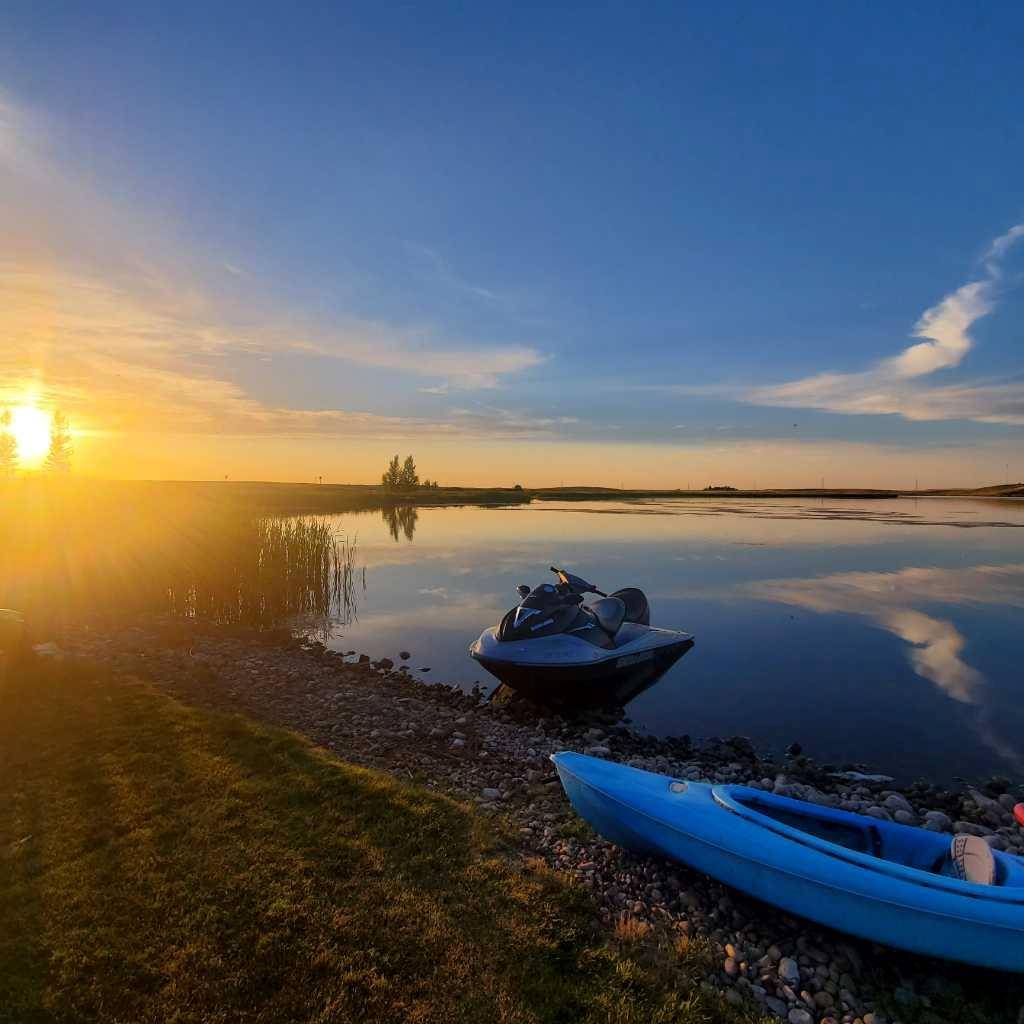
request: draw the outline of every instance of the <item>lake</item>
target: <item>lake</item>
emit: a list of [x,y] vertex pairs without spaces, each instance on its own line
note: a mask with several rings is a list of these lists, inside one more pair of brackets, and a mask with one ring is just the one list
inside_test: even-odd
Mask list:
[[865,763],[904,778],[922,775],[936,782],[996,774],[1024,777],[1024,676],[1021,653],[1024,618],[1024,500],[928,499],[871,500],[702,498],[628,502],[538,503],[512,508],[419,508],[331,516],[332,524],[356,542],[365,574],[350,621],[333,624],[330,646],[398,660],[398,651],[410,651],[412,670],[430,669],[429,679],[491,689],[495,682],[468,657],[468,645],[517,601],[515,585],[550,581],[549,564],[572,568],[606,591],[638,585],[651,599],[652,623],[693,632],[697,644],[676,666],[626,708],[634,726],[658,735],[749,736],[759,748],[781,752],[794,740],[819,761]]

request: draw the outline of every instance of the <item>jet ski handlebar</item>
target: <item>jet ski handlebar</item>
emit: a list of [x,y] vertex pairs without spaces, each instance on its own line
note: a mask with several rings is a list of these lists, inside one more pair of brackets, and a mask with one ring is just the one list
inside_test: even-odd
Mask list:
[[550,568],[559,578],[560,583],[567,587],[572,591],[579,594],[590,593],[603,597],[607,595],[582,578],[552,565]]

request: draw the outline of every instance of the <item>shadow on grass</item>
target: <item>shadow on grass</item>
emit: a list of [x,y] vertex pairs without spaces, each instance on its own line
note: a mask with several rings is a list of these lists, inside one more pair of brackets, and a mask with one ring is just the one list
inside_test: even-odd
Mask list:
[[183,706],[141,682],[112,678],[82,665],[38,665],[24,670],[6,687],[0,742],[0,1020],[205,1021],[720,1021],[748,1019],[695,989],[694,965],[684,959],[655,967],[597,937],[588,898],[539,866],[525,868],[503,851],[500,838],[471,810],[444,797],[341,762],[289,733]]

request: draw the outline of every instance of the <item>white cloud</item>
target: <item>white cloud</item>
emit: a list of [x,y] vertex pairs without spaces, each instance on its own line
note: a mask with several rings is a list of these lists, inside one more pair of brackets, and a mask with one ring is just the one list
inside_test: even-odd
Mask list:
[[974,322],[992,310],[991,280],[967,283],[923,314],[915,328],[913,336],[928,339],[908,348],[900,355],[884,362],[879,369],[882,373],[890,372],[902,378],[922,376],[941,369],[958,365],[973,345],[967,332]]
[[1011,247],[1019,240],[1024,237],[1024,223],[1014,226],[1002,235],[993,240],[986,253],[984,259],[988,270],[991,276],[998,277],[1002,269],[997,265],[1006,255]]
[[983,258],[984,278],[964,284],[921,315],[912,334],[924,340],[860,373],[823,373],[787,383],[752,389],[741,396],[747,401],[761,405],[816,409],[849,414],[895,414],[911,420],[950,420],[967,419],[993,423],[1024,425],[1024,383],[1013,381],[936,386],[923,383],[918,379],[959,365],[972,347],[971,326],[994,309],[1002,273],[1001,262],[1016,242],[1024,237],[1024,224],[1018,224],[991,242]]

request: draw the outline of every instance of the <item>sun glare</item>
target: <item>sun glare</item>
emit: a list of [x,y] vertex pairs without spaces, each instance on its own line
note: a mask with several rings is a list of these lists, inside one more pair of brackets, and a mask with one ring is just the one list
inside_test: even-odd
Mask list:
[[19,463],[30,465],[42,461],[49,449],[51,432],[51,421],[49,415],[41,410],[32,406],[18,406],[11,410],[11,419],[10,430],[16,442]]

